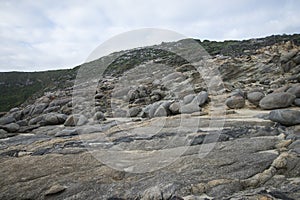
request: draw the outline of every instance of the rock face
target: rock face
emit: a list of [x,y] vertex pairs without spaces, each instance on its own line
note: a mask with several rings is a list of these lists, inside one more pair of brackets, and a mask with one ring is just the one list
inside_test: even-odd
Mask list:
[[269,119],[275,122],[278,122],[282,124],[287,126],[291,126],[295,125],[300,124],[300,111],[292,110],[274,110],[270,112]]
[[225,101],[225,103],[229,108],[234,109],[239,109],[244,107],[245,105],[245,99],[243,97],[239,96],[233,96],[229,98]]
[[259,106],[263,109],[267,110],[270,109],[285,108],[291,106],[294,101],[296,97],[295,96],[291,94],[286,92],[281,92],[283,93],[273,93],[268,95],[262,99],[261,100],[259,103]]

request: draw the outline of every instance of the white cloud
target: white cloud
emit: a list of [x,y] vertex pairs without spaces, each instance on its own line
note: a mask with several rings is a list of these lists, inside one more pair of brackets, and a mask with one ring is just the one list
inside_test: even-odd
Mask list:
[[173,0],[154,0],[150,1],[128,0],[110,0],[92,1],[70,0],[61,1],[55,0],[36,1],[32,0],[23,1],[11,0],[2,0],[0,4],[0,71],[9,71],[14,70],[29,71],[66,68],[70,68],[82,63],[97,46],[117,34],[134,29],[152,27],[172,30],[190,37],[215,40],[234,39],[240,39],[265,36],[273,34],[292,33],[300,31],[300,14],[298,10],[300,2],[296,0],[277,1],[271,0],[259,1],[241,0],[223,1],[219,0],[211,1],[189,0],[185,1]]

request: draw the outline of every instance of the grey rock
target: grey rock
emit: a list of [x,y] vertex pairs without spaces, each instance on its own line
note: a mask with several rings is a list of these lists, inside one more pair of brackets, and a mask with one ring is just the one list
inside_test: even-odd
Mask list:
[[294,101],[294,105],[299,106],[300,108],[300,98],[296,98]]
[[66,120],[64,124],[66,126],[80,126],[86,124],[88,122],[87,118],[83,115],[77,114],[73,114],[75,115],[70,115]]
[[39,104],[37,104],[33,109],[31,113],[32,116],[36,115],[41,114],[48,105],[49,104],[43,103]]
[[137,90],[133,89],[129,91],[127,95],[127,100],[131,102],[134,101],[134,100],[139,98],[139,94]]
[[239,109],[244,107],[245,105],[245,99],[243,97],[239,96],[233,96],[229,98],[225,101],[226,106],[232,109]]
[[13,133],[18,131],[20,127],[18,124],[14,123],[9,123],[11,124],[8,124],[1,127],[6,131],[10,133]]
[[155,111],[153,116],[156,117],[169,116],[171,113],[169,109],[170,105],[174,102],[170,101],[162,101],[158,108]]
[[65,129],[63,130],[58,132],[53,136],[58,137],[64,137],[78,135],[78,133],[77,129]]
[[103,112],[99,111],[95,113],[94,116],[94,120],[98,121],[100,120],[102,120],[100,121],[105,120],[105,116]]
[[173,73],[172,73],[163,78],[162,77],[162,82],[166,82],[171,81],[178,78],[183,77],[183,74],[180,72],[175,72]]
[[190,94],[186,96],[183,98],[183,104],[187,104],[191,103],[196,96],[195,94]]
[[296,98],[300,98],[300,85],[296,85],[298,86],[294,86],[288,89],[287,92],[292,94],[296,96]]
[[192,102],[193,103],[190,103],[186,105],[181,106],[180,111],[180,113],[190,114],[195,112],[199,112],[201,111],[201,107],[198,107],[200,106],[196,104]]
[[66,187],[59,184],[57,184],[52,186],[45,192],[45,196],[48,196],[57,194],[62,192],[67,189],[66,188]]
[[67,115],[63,114],[54,113],[50,113],[45,115],[44,114],[43,119],[41,123],[43,125],[57,125],[62,124],[66,121],[67,117]]
[[50,101],[49,107],[57,106],[61,106],[60,107],[67,104],[68,103],[73,99],[70,98],[67,98],[63,99],[56,99],[51,102]]
[[122,109],[114,109],[113,112],[113,117],[127,117],[127,111]]
[[208,93],[206,91],[202,91],[193,99],[193,103],[194,103],[200,106],[204,105],[208,100]]
[[33,125],[37,124],[43,120],[43,115],[40,115],[36,117],[29,120],[28,125]]
[[100,99],[105,95],[103,93],[99,93],[97,94],[96,94],[94,98],[96,99]]
[[275,122],[279,122],[279,123],[284,125],[289,126],[300,124],[300,111],[293,110],[289,110],[285,109],[286,110],[274,110],[270,112],[269,117],[270,120]]
[[61,107],[59,106],[54,106],[46,108],[43,112],[43,114],[46,114],[52,112],[58,112],[59,111]]
[[28,116],[33,109],[34,106],[33,105],[29,105],[25,107],[22,111],[22,115],[27,116]]
[[20,120],[22,117],[22,111],[18,110],[19,111],[16,111],[12,113],[11,114],[12,117],[16,119],[16,121]]
[[257,106],[258,106],[261,99],[264,98],[265,94],[264,96],[264,93],[260,92],[251,92],[253,93],[248,93],[247,95],[247,99],[250,100],[248,101]]
[[157,186],[153,187],[152,187],[144,191],[144,194],[143,192],[141,200],[163,200],[162,193],[159,187]]
[[16,119],[14,117],[10,116],[3,116],[5,117],[1,117],[0,120],[0,125],[3,125],[11,123],[16,122]]
[[281,92],[283,93],[272,93],[264,97],[259,103],[260,108],[267,110],[270,109],[285,108],[290,106],[294,101],[296,97],[295,96],[291,94],[286,92]]
[[154,117],[159,117],[168,116],[168,112],[166,110],[163,106],[159,106],[156,110],[154,114]]
[[247,96],[247,92],[244,91],[240,89],[235,89],[237,90],[232,91],[230,95],[230,97],[235,96],[240,96],[244,98],[248,97]]
[[157,102],[156,102],[150,105],[149,106],[149,111],[148,115],[150,118],[154,117],[154,114],[155,112],[158,108],[163,102],[161,101]]
[[18,134],[16,133],[9,133],[3,129],[0,129],[0,139],[2,139],[15,136]]
[[297,53],[297,51],[292,51],[290,52],[289,52],[285,54],[284,54],[280,57],[280,61],[283,63],[286,63],[294,57]]
[[21,110],[17,107],[14,108],[10,109],[9,113],[10,112],[11,113],[16,112]]
[[143,110],[139,107],[133,107],[129,109],[128,113],[129,117],[135,117],[139,115],[139,113]]
[[300,64],[300,54],[299,54],[293,58],[293,60],[296,64]]
[[28,124],[28,120],[24,119],[25,120],[20,120],[16,122],[19,126],[27,126]]
[[159,100],[165,97],[166,94],[162,91],[160,90],[153,90],[150,94],[151,97],[155,97],[154,96],[158,98]]
[[172,103],[169,107],[169,111],[170,109],[171,114],[175,115],[180,113],[180,102],[176,102]]

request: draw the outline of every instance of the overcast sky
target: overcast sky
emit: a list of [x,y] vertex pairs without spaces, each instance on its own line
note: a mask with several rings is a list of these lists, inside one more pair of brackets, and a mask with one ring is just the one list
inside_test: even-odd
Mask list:
[[205,1],[197,0],[99,0],[92,1],[66,0],[0,0],[0,71],[37,71],[53,69],[71,68],[84,62],[91,52],[103,42],[118,34],[128,31],[141,28],[157,28],[173,30],[188,37],[215,40],[238,39],[244,39],[284,33],[300,33],[300,0],[238,0],[232,1],[218,0],[209,0]]

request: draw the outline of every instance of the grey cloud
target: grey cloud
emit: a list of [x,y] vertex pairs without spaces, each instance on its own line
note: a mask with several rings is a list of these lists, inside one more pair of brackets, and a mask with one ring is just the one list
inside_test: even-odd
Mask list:
[[70,0],[60,1],[52,0],[39,1],[29,0],[25,1],[9,0],[0,1],[0,71],[9,71],[13,70],[28,71],[64,68],[71,68],[85,61],[89,54],[100,44],[117,34],[135,29],[151,27],[172,30],[187,36],[202,39],[218,40],[233,39],[240,39],[264,36],[274,34],[295,33],[300,31],[300,15],[298,11],[300,1],[294,0],[284,0],[280,1],[272,0],[259,1],[255,0],[208,1],[190,0],[185,1],[173,0],[154,0],[150,1],[128,0],[110,0],[92,1]]

